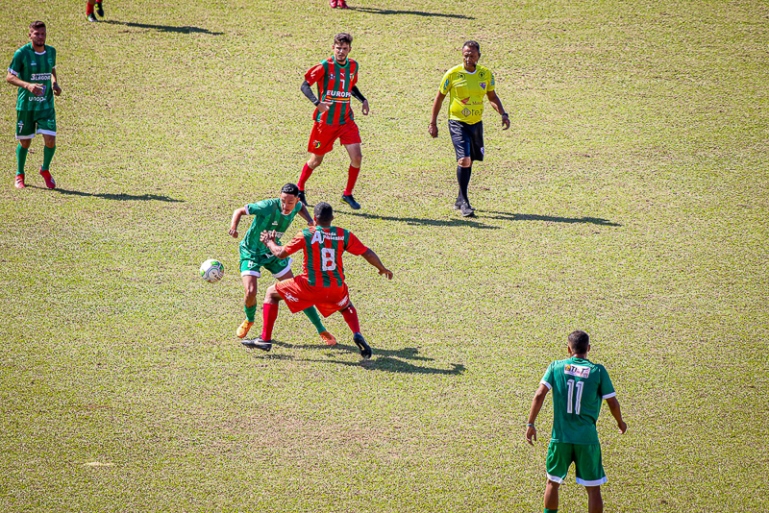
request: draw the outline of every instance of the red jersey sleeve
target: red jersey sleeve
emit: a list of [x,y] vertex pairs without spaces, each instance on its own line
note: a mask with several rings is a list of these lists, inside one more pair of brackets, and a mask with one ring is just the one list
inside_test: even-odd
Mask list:
[[287,255],[293,254],[305,248],[305,239],[303,233],[299,232],[287,245],[283,246],[283,248]]
[[308,84],[312,85],[318,82],[324,75],[324,68],[322,63],[315,65],[306,72],[304,77]]
[[351,232],[349,232],[349,236],[347,244],[346,251],[354,255],[359,256],[366,252],[369,249]]

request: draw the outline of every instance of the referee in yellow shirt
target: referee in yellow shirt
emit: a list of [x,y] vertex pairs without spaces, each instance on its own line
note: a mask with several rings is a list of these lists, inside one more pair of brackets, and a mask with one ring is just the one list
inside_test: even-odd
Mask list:
[[447,71],[443,78],[432,108],[432,118],[428,129],[431,136],[437,139],[438,131],[436,121],[445,97],[449,94],[449,131],[455,150],[457,161],[457,178],[459,186],[459,192],[455,205],[464,217],[474,216],[474,211],[469,202],[467,190],[471,175],[473,161],[482,161],[484,157],[484,150],[482,117],[484,105],[483,98],[487,96],[491,105],[502,117],[503,130],[509,129],[510,121],[495,90],[495,80],[492,72],[487,68],[477,64],[481,56],[479,43],[471,40],[464,43],[462,50],[463,63]]

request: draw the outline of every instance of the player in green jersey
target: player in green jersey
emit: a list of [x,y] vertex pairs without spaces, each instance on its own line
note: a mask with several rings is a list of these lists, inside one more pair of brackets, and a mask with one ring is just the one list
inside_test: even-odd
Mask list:
[[18,87],[17,108],[16,139],[20,142],[16,149],[17,165],[15,186],[20,189],[25,188],[24,168],[31,140],[37,133],[42,134],[44,141],[43,163],[40,172],[48,189],[55,189],[55,182],[50,173],[49,168],[56,149],[56,119],[54,105],[54,95],[59,96],[62,92],[56,73],[56,49],[45,44],[47,33],[45,23],[41,21],[35,21],[29,25],[29,36],[30,42],[17,50],[8,69],[6,80],[9,84]]
[[[238,238],[237,228],[242,215],[251,215],[255,216],[239,247],[240,255],[240,271],[245,292],[244,307],[246,318],[236,332],[237,337],[244,338],[254,323],[256,308],[257,279],[261,277],[261,266],[270,271],[276,279],[281,281],[294,278],[290,267],[292,259],[277,259],[260,240],[261,233],[265,231],[275,231],[279,240],[298,214],[311,226],[314,222],[306,208],[298,199],[299,188],[291,183],[282,186],[280,198],[265,200],[245,206],[234,211],[229,232],[232,237]],[[323,342],[330,346],[336,345],[336,340],[325,328],[315,308],[311,307],[303,310],[316,328]]]
[[590,349],[589,336],[583,331],[574,331],[569,335],[567,348],[570,358],[553,362],[548,366],[532,402],[526,430],[526,440],[530,445],[537,438],[534,424],[548,392],[553,389],[554,422],[546,461],[547,483],[544,498],[544,513],[555,513],[558,509],[558,489],[566,476],[570,465],[575,462],[576,482],[586,487],[589,513],[600,513],[604,510],[600,488],[607,480],[602,464],[601,450],[596,427],[602,401],[605,400],[622,434],[626,432],[627,426],[622,417],[620,405],[608,373],[604,367],[586,360]]
[[447,71],[442,80],[432,108],[432,116],[428,128],[429,134],[434,138],[438,137],[437,119],[445,97],[449,95],[449,131],[454,146],[457,163],[457,176],[459,191],[454,207],[465,217],[474,217],[474,210],[470,205],[467,191],[472,172],[472,161],[483,161],[485,151],[484,147],[482,114],[484,109],[484,97],[487,97],[491,105],[502,117],[503,130],[509,129],[510,121],[495,90],[495,79],[493,73],[487,68],[478,64],[481,55],[477,41],[466,41],[462,49],[463,63]]

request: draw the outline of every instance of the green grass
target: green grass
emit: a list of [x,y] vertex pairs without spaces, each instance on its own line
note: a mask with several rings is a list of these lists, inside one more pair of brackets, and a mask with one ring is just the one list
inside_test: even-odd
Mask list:
[[[610,370],[630,431],[620,437],[607,411],[598,421],[609,484],[603,488],[607,512],[735,512],[769,507],[763,478],[768,464],[769,223],[767,5],[757,1],[621,2],[349,1],[355,9],[330,11],[325,0],[309,2],[105,2],[107,23],[87,24],[81,2],[27,2],[3,9],[0,42],[7,61],[26,40],[26,27],[33,18],[46,21],[64,94],[57,100],[58,146],[52,169],[60,189],[48,192],[34,169],[42,161],[42,142],[36,138],[27,165],[29,189],[13,190],[15,89],[4,85],[0,121],[5,179],[0,190],[0,303],[0,511],[154,511],[417,512],[540,511],[551,409],[549,398],[538,422],[541,439],[533,449],[523,442],[523,426],[537,382],[551,360],[563,357],[566,334],[584,328],[593,338],[592,358]],[[272,354],[247,352],[233,336],[243,314],[236,241],[226,235],[232,211],[248,202],[274,196],[283,183],[296,180],[304,160],[311,108],[298,89],[307,67],[329,55],[332,35],[344,29],[355,35],[352,57],[361,63],[360,87],[371,103],[372,115],[357,117],[364,143],[363,171],[355,192],[364,209],[353,213],[338,199],[346,179],[347,155],[335,149],[307,184],[310,201],[329,200],[337,209],[337,223],[356,232],[396,274],[388,283],[361,259],[347,258],[348,282],[375,358],[362,364],[340,315],[326,321],[341,347],[321,347],[307,319],[280,311]],[[460,62],[460,45],[476,38],[514,126],[504,133],[490,107],[485,117],[487,161],[475,166],[470,192],[479,217],[464,221],[453,210],[455,165],[442,114],[438,141],[426,134],[430,109],[442,72]],[[571,475],[561,494],[561,511],[586,511],[586,497]],[[197,277],[198,264],[212,256],[223,261],[228,274],[213,287]],[[272,280],[260,279],[260,295]]]

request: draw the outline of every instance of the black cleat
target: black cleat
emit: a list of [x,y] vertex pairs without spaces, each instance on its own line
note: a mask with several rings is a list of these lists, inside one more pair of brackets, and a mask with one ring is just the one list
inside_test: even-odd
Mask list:
[[454,204],[454,209],[456,210],[460,210],[463,202],[459,197]]
[[348,204],[353,210],[359,210],[361,207],[359,203],[355,201],[354,197],[351,195],[342,195],[342,200]]
[[265,341],[258,337],[254,339],[245,339],[240,342],[247,348],[254,348],[262,350],[268,352],[272,349],[272,341]]
[[370,359],[372,355],[372,349],[367,343],[364,337],[360,333],[356,333],[353,338],[354,342],[360,350],[361,356],[365,359]]
[[99,17],[104,17],[104,11],[103,7],[102,2],[97,2],[95,6],[96,14],[98,14]]
[[308,206],[306,197],[305,192],[300,190],[298,194],[298,198],[301,203],[306,207]]
[[90,22],[96,22],[98,21],[94,14],[93,13],[88,15],[87,20]]
[[464,202],[459,205],[459,209],[463,217],[474,217],[475,215],[475,211],[469,204],[469,203]]

